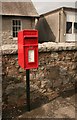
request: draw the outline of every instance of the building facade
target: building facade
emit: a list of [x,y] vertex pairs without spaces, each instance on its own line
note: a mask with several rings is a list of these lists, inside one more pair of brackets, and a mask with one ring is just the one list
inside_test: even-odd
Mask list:
[[46,42],[50,41],[55,42],[73,42],[77,41],[77,9],[73,8],[69,8],[63,7],[58,9],[57,9],[53,11],[40,15],[40,17],[39,21],[36,26],[36,30],[37,28],[39,32],[39,42]]
[[0,16],[2,16],[2,32],[0,32],[2,35],[2,45],[7,44],[17,44],[17,37],[18,31],[26,29],[33,29],[35,28],[36,20],[38,20],[39,16],[37,12],[36,11],[36,10],[33,5],[32,2],[3,2],[1,3],[2,9],[0,11]]

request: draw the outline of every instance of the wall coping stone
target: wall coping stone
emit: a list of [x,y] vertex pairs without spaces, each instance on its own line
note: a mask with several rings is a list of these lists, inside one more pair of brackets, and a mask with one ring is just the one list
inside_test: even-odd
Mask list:
[[[44,42],[46,43],[38,44],[39,52],[46,52],[59,51],[68,51],[77,50],[77,43],[60,43],[48,42]],[[17,54],[18,50],[18,46],[15,44],[6,44],[8,45],[4,45],[0,46],[0,52],[3,54],[1,55],[12,54]]]

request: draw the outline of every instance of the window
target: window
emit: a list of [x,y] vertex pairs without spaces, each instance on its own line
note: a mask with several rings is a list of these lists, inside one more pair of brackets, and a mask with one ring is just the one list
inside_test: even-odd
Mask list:
[[21,21],[19,20],[13,20],[12,23],[12,27],[13,37],[17,37],[18,31],[21,30]]
[[75,21],[74,26],[74,33],[77,33],[77,23]]
[[66,22],[66,33],[71,34],[72,32],[72,22]]

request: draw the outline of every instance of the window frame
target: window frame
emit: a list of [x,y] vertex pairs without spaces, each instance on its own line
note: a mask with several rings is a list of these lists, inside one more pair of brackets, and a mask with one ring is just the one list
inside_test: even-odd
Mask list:
[[[77,34],[77,32],[74,32],[75,30],[74,29],[76,28],[73,27],[73,33],[76,34]],[[77,24],[76,20],[73,25],[74,26],[75,22]]]
[[72,29],[73,25],[73,22],[70,21],[66,21],[66,34],[73,34],[73,31],[71,30],[71,33],[67,33],[67,23],[72,23],[71,29]]
[[[70,22],[72,23],[72,33],[67,33],[67,32],[65,33],[70,35],[71,34],[77,34],[77,33],[74,32],[74,23],[77,23],[76,21],[72,21],[74,22],[68,21],[66,21],[66,23],[67,25],[67,22]],[[66,27],[67,27],[68,26],[66,26]]]
[[13,37],[13,20],[19,20],[21,24],[20,26],[20,30],[22,30],[22,20],[20,19],[12,19],[11,24],[11,34],[13,38],[13,40],[17,40],[17,37]]

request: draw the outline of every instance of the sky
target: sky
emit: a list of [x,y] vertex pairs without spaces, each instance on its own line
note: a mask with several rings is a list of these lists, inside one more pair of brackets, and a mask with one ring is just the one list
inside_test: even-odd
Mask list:
[[76,4],[76,0],[68,0],[68,3],[67,0],[32,0],[33,3],[38,13],[41,14],[48,12],[61,7],[76,7],[77,8]]

